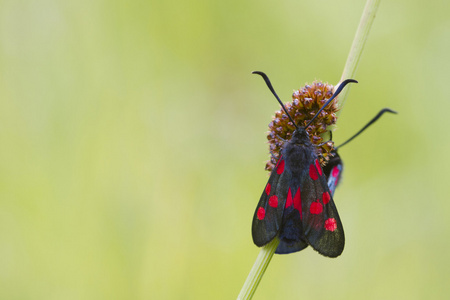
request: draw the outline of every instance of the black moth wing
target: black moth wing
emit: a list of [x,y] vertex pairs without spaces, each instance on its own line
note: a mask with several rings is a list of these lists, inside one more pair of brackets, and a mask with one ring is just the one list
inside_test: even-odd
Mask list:
[[323,168],[323,172],[325,175],[327,180],[327,184],[332,196],[333,196],[338,184],[340,183],[340,179],[343,171],[343,163],[339,155],[336,151],[337,150],[334,150],[330,153],[333,155]]
[[267,184],[261,196],[254,214],[252,225],[252,232],[253,242],[259,247],[264,246],[276,237],[279,232],[282,225],[283,213],[288,190],[288,186],[291,176],[290,172],[285,172],[285,160],[281,155],[280,157],[274,169],[273,169]]
[[309,165],[309,176],[308,180],[304,180],[302,187],[302,204],[303,216],[302,221],[304,233],[307,241],[314,249],[324,256],[333,257],[339,256],[343,251],[345,243],[345,238],[342,224],[339,217],[337,209],[334,203],[330,189],[328,188],[327,179],[321,167],[316,159]]

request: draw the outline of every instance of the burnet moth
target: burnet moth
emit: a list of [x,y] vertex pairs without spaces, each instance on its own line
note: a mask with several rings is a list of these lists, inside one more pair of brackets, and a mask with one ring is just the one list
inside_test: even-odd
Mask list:
[[326,177],[328,182],[328,186],[332,196],[333,196],[336,188],[340,181],[341,176],[343,171],[343,163],[337,151],[341,147],[345,145],[351,141],[365,130],[371,125],[379,119],[383,114],[387,112],[396,114],[398,113],[388,108],[383,108],[385,109],[380,110],[377,115],[373,118],[361,129],[355,134],[346,141],[340,145],[334,148],[331,152],[331,157],[327,162],[325,166],[323,166],[323,171]]
[[321,167],[314,147],[306,130],[321,112],[341,91],[349,83],[358,81],[352,79],[348,79],[342,82],[335,92],[303,128],[296,124],[275,92],[266,74],[256,71],[252,73],[262,76],[266,84],[282,107],[296,129],[293,133],[291,138],[284,143],[280,156],[271,174],[254,213],[252,228],[252,235],[254,243],[260,247],[265,245],[278,236],[280,242],[276,250],[277,254],[285,254],[299,251],[310,245],[323,256],[336,257],[342,253],[345,242],[343,227],[327,183],[327,179]]

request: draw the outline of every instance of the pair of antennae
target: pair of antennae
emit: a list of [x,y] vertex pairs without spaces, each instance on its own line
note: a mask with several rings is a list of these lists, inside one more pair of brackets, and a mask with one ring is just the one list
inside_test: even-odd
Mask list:
[[[320,113],[328,104],[336,98],[342,90],[347,84],[352,82],[357,83],[359,83],[355,80],[353,79],[345,79],[339,86],[336,91],[332,96],[319,110],[316,114],[307,124],[304,128],[306,130]],[[264,73],[260,71],[255,71],[251,73],[253,74],[257,74],[261,76],[262,76],[268,87],[280,104],[294,126],[298,129],[298,126],[294,121],[290,115],[282,102],[279,98],[274,89],[267,75]]]
[[361,129],[355,134],[346,141],[340,145],[334,148],[337,149],[345,145],[351,141],[359,135],[366,129],[380,118],[383,114],[387,112],[395,114],[397,114],[397,112],[392,110],[388,108],[383,108],[385,109],[380,110],[376,116],[372,119]]

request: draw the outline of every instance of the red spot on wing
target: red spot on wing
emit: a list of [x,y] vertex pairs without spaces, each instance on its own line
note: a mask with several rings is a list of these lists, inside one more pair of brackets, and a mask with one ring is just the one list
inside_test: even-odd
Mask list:
[[322,200],[324,205],[325,205],[330,201],[331,197],[329,193],[328,192],[324,192],[322,196]]
[[288,192],[287,199],[285,204],[285,208],[287,208],[292,205],[293,205],[293,200],[291,190],[289,187]]
[[323,208],[322,204],[318,202],[318,199],[316,202],[312,202],[310,206],[310,213],[313,214],[318,214],[322,213],[323,209]]
[[276,207],[278,206],[278,197],[276,195],[272,195],[269,199],[269,204],[270,206],[275,208]]
[[302,218],[302,208],[301,199],[300,186],[295,194],[293,201],[294,208],[298,210],[300,214],[300,218]]
[[322,174],[322,169],[317,159],[315,160],[315,164],[320,176],[322,176],[323,172]]
[[339,168],[336,166],[334,166],[332,170],[332,176],[336,178],[339,174],[340,172]]
[[260,207],[257,212],[257,218],[260,220],[264,219],[265,215],[265,209],[262,207]]
[[267,183],[265,190],[266,194],[269,195],[271,190],[271,186],[270,183]]
[[309,169],[309,173],[310,177],[314,180],[317,180],[319,176],[318,175],[316,167],[315,168],[314,164],[311,164]]
[[277,174],[281,175],[283,173],[285,166],[285,162],[284,160],[280,160],[277,167]]
[[325,229],[329,231],[333,231],[337,229],[337,223],[335,219],[334,218],[330,218],[325,221]]

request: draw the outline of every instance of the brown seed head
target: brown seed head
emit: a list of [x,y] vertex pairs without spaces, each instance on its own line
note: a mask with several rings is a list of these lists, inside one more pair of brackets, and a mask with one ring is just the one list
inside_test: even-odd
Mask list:
[[[298,126],[305,126],[332,95],[334,86],[318,81],[314,81],[311,85],[307,85],[293,92],[292,98],[292,102],[285,103],[286,108],[289,113]],[[312,142],[316,146],[316,151],[320,158],[322,164],[329,159],[329,154],[333,147],[333,142],[330,141],[321,146],[317,146],[324,142],[321,135],[325,133],[327,127],[336,123],[337,118],[335,113],[339,110],[336,98],[323,110],[315,120],[307,129]],[[289,140],[296,128],[289,119],[282,109],[276,111],[274,116],[269,124],[269,131],[267,137],[271,153],[271,157],[266,165],[266,170],[271,171],[275,165],[284,141],[280,139]]]

